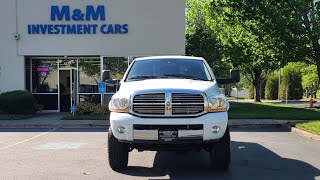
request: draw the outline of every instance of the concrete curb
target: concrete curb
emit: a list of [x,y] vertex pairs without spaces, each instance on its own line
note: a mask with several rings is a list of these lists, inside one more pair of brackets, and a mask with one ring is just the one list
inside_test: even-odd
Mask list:
[[0,125],[0,129],[39,129],[48,129],[59,128],[66,129],[70,128],[71,129],[75,129],[80,128],[78,129],[85,128],[108,128],[109,126],[110,125],[92,124],[62,124],[44,125],[40,125],[27,124],[23,125]]
[[290,132],[295,133],[301,136],[305,137],[318,141],[320,141],[320,135],[314,134],[304,130],[302,130],[298,128],[296,128],[285,124],[282,126],[290,131]]
[[[38,129],[36,128],[45,129],[51,129],[55,128],[68,129],[68,128],[72,129],[90,128],[105,129],[109,128],[110,125],[108,124],[99,124],[94,123],[90,124],[64,124],[40,125],[39,124],[35,125],[31,124],[17,125],[8,125],[0,124],[0,129]],[[280,128],[283,126],[280,124],[230,124],[232,125],[228,125],[232,128]]]

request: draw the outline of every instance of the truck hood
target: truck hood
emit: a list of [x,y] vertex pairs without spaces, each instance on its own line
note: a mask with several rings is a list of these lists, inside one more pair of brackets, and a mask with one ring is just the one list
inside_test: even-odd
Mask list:
[[216,94],[221,94],[221,92],[216,82],[217,81],[205,81],[186,79],[150,79],[148,80],[134,81],[130,82],[126,82],[122,83],[120,89],[118,93],[132,94],[133,93],[137,91],[144,90],[174,89],[187,90],[196,90],[204,92],[208,95]]

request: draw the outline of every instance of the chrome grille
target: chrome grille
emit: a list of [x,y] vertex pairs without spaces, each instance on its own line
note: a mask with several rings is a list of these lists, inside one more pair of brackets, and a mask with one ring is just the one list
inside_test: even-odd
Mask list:
[[148,117],[185,117],[192,116],[190,117],[198,116],[205,113],[204,109],[205,101],[204,97],[201,92],[193,92],[187,93],[182,91],[178,93],[169,91],[164,91],[163,93],[145,92],[136,94],[133,96],[132,103],[131,112],[139,116]]
[[147,115],[164,115],[165,113],[165,94],[163,93],[158,93],[156,94],[146,94],[136,95],[133,100],[133,110],[135,113]]
[[184,115],[184,114],[188,115],[192,115],[202,113],[204,110],[204,100],[202,95],[198,94],[193,94],[177,93],[173,93],[172,96],[172,115]]

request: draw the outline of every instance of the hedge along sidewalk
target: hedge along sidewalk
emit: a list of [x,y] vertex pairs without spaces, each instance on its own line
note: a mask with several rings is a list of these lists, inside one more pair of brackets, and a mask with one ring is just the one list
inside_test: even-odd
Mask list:
[[320,115],[320,109],[312,109],[301,107],[296,107],[283,105],[264,103],[240,103],[230,102],[229,117],[229,119],[261,119],[294,120],[315,120],[319,119]]

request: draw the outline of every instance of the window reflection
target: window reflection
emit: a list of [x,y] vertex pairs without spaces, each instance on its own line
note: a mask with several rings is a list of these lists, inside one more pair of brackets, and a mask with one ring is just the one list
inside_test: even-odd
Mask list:
[[119,83],[123,77],[128,67],[128,58],[126,57],[105,57],[104,60],[103,65],[104,63],[104,70],[107,75],[105,79],[106,79],[107,93],[113,93],[118,91],[119,89]]
[[100,82],[100,59],[80,59],[79,62],[79,93],[98,93],[98,82]]
[[97,104],[100,104],[101,102],[101,94],[80,94],[79,97],[79,102],[89,102]]

